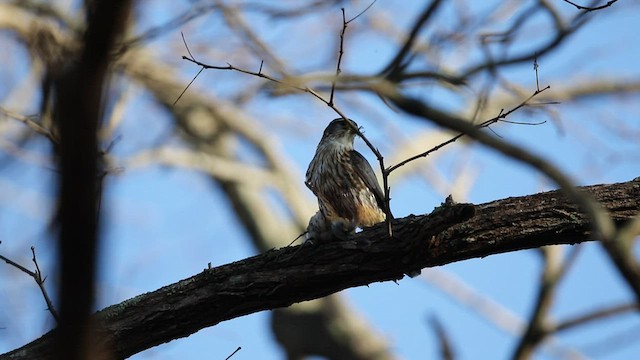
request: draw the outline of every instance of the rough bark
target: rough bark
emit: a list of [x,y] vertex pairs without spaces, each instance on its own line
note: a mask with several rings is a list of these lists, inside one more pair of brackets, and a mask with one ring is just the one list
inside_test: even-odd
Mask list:
[[[287,306],[294,303],[325,296],[344,289],[376,282],[401,279],[404,274],[420,269],[472,258],[554,244],[570,244],[592,240],[587,219],[558,190],[534,195],[504,199],[480,205],[463,204],[443,205],[429,215],[411,216],[393,221],[394,239],[388,239],[383,223],[355,235],[351,240],[317,246],[309,245],[283,248],[208,270],[189,278],[109,307],[94,315],[95,323],[117,358],[124,358],[159,344],[189,335],[205,327],[212,326],[222,321],[259,311]],[[640,178],[624,183],[583,187],[605,207],[618,225],[636,216],[640,210]],[[4,359],[50,358],[52,353],[52,332],[33,342],[0,357]]]
[[60,130],[59,156],[58,162],[61,173],[60,178],[58,224],[60,229],[58,243],[60,284],[59,289],[60,321],[58,327],[57,358],[71,360],[88,358],[92,352],[97,350],[87,346],[89,334],[87,328],[93,305],[96,261],[98,257],[98,199],[100,192],[98,170],[98,131],[105,95],[109,82],[109,68],[112,58],[109,54],[125,27],[130,5],[128,0],[114,1],[97,1],[87,5],[87,28],[82,40],[82,49],[76,60],[72,59],[68,68],[61,72],[57,69],[48,69],[48,74],[54,79],[53,86],[55,90],[54,119]]

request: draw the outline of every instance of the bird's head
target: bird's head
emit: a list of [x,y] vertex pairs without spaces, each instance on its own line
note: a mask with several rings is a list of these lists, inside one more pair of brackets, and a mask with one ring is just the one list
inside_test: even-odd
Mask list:
[[324,131],[321,142],[330,141],[334,141],[347,146],[353,146],[354,138],[356,134],[355,128],[359,129],[358,125],[352,120],[348,120],[353,126],[352,128],[343,118],[338,118],[331,121]]

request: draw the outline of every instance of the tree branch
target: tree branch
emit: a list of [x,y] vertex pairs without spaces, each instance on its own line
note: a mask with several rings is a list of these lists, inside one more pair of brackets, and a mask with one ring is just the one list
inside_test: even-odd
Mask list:
[[[319,246],[288,247],[204,271],[190,278],[109,307],[93,315],[102,336],[117,358],[124,358],[159,344],[189,335],[203,328],[237,317],[264,310],[288,306],[294,303],[324,296],[348,288],[380,281],[396,280],[415,270],[493,254],[554,244],[570,244],[592,240],[592,235],[587,219],[571,201],[560,190],[496,201],[480,205],[460,204],[439,207],[430,215],[412,216],[394,220],[394,238],[390,240],[382,223],[355,235],[350,241],[329,243]],[[607,209],[618,226],[632,218],[640,211],[640,177],[629,182],[580,188],[589,193]],[[52,332],[35,341],[0,357],[6,359],[50,358],[52,354]]]

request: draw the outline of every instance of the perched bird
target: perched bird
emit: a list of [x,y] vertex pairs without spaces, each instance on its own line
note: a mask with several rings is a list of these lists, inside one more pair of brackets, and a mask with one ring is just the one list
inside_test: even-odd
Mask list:
[[370,165],[360,153],[354,150],[353,144],[356,133],[357,124],[350,119],[353,128],[342,118],[334,120],[327,126],[317,147],[315,155],[307,169],[305,184],[318,197],[319,210],[310,220],[307,235],[308,240],[319,242],[327,241],[333,238],[344,239],[358,227],[368,227],[383,221],[385,217],[385,203],[384,194]]

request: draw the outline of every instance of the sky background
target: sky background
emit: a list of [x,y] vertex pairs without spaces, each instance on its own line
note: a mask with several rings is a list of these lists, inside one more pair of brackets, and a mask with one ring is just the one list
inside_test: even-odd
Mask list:
[[[221,192],[206,175],[192,170],[152,164],[107,176],[104,191],[97,310],[199,273],[210,263],[216,267],[257,253]],[[406,359],[437,358],[438,345],[428,320],[435,315],[443,324],[460,359],[508,359],[519,337],[499,328],[434,285],[431,276],[452,276],[505,309],[515,319],[525,320],[532,309],[542,263],[537,249],[468,260],[439,267],[430,275],[350,289],[341,292],[353,309],[388,339],[396,356]],[[510,120],[531,122],[549,120],[540,126],[497,125],[493,128],[498,135],[529,149],[562,168],[580,185],[627,181],[640,175],[640,127],[640,109],[637,96],[586,99],[578,103],[552,105],[561,122],[527,111],[516,112]],[[427,213],[440,204],[451,189],[437,189],[425,172],[433,172],[445,183],[456,181],[461,172],[471,185],[457,200],[479,203],[556,188],[539,174],[478,145],[455,143],[432,158],[421,159],[410,173],[392,181],[392,207],[395,217]],[[47,155],[51,148],[45,139],[32,139],[21,145],[33,157],[17,160],[8,154],[8,133],[4,133],[0,169],[0,254],[32,268],[30,246],[36,247],[38,261],[45,274],[52,274],[47,283],[50,294],[55,297],[55,251],[48,221],[55,208],[55,174]],[[639,2],[621,1],[601,13],[556,52],[540,59],[540,83],[554,88],[588,81],[594,78],[640,80],[640,47],[637,43]],[[284,355],[271,335],[268,310],[226,322],[135,355],[131,359],[223,359],[241,346],[234,359],[283,359]],[[291,160],[300,185],[323,129],[336,114],[306,94],[282,97],[260,96],[246,106],[246,111],[260,120]],[[294,64],[296,73],[333,72],[337,36],[341,25],[340,7],[335,5],[331,16],[308,16],[294,24],[284,24],[252,12],[245,13],[246,19],[277,54]],[[632,301],[631,293],[596,243],[585,244],[575,264],[560,286],[551,312],[558,320],[608,305]],[[54,325],[37,287],[31,279],[10,266],[0,266],[0,354],[37,338]],[[185,34],[197,59],[200,51],[238,66],[256,69],[260,62],[233,52],[239,40],[227,33],[219,15],[212,11],[147,43],[161,61],[174,65],[187,83],[199,69],[182,60],[180,30]],[[154,104],[152,97],[136,84],[115,78],[114,94],[126,92],[128,97],[112,155],[121,160],[158,145],[185,146],[173,132],[171,116]],[[554,338],[554,343],[594,358],[629,359],[640,356],[640,318],[633,314],[568,331]],[[389,154],[407,139],[436,132],[434,127],[420,120],[402,117],[369,95],[354,99],[345,94],[341,104],[383,154]],[[37,94],[27,101],[12,94],[16,86],[33,87],[36,79],[29,76],[29,52],[3,31],[0,42],[7,52],[0,75],[0,105],[29,115],[37,111]],[[348,38],[343,71],[363,74],[380,69],[395,52],[389,40],[357,29],[369,25],[366,13],[348,28],[357,35]],[[244,86],[256,86],[265,81],[236,72],[204,71],[190,90],[226,98]],[[182,1],[170,6],[160,1],[141,1],[136,7],[137,32],[163,23],[196,2]],[[416,2],[378,1],[370,11],[384,13],[398,29],[406,30],[423,5]],[[458,108],[464,99],[426,85],[411,90],[445,108]],[[529,48],[551,31],[543,20],[532,21],[515,50]],[[536,90],[532,64],[510,68],[501,75],[529,89]],[[463,54],[454,49],[442,57],[451,68],[479,55],[471,49]],[[367,2],[345,3],[348,18],[366,8]],[[447,8],[424,36],[430,36],[440,26],[447,27]],[[552,346],[548,346],[535,358],[556,359]],[[473,4],[469,12],[484,12],[495,3]],[[373,163],[374,157],[359,139],[355,146]],[[384,121],[392,121],[401,133],[392,137]],[[562,9],[567,15],[577,10],[566,4]],[[351,105],[366,100],[366,110]],[[510,19],[494,24],[499,29]],[[291,32],[302,27],[306,32]]]

